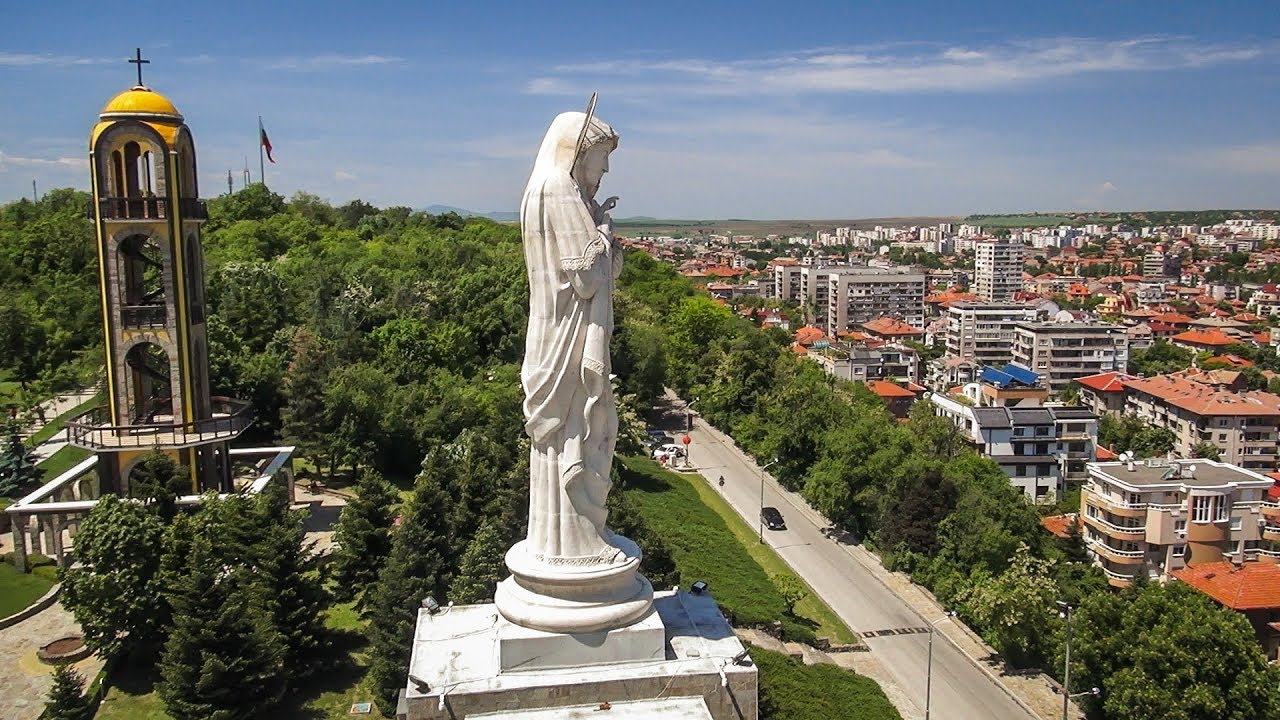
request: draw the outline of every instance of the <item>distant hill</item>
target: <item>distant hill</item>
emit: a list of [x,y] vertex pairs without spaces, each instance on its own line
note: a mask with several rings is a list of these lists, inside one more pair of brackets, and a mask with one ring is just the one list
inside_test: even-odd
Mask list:
[[432,205],[422,209],[425,212],[432,214],[443,214],[451,212],[455,213],[463,217],[485,217],[500,222],[514,222],[519,220],[519,212],[511,211],[478,212],[456,207],[444,205]]

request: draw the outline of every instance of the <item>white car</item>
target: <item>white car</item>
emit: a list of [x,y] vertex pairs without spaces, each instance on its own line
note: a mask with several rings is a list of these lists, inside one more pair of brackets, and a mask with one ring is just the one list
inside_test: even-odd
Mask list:
[[659,461],[676,459],[684,456],[685,452],[683,448],[679,445],[674,443],[666,443],[654,449],[653,454],[653,458]]

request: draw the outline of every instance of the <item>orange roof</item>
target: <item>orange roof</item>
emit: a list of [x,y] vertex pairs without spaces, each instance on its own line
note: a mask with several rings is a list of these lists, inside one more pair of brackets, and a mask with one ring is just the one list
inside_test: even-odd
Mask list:
[[888,317],[880,317],[875,320],[862,324],[863,328],[869,332],[880,335],[906,336],[911,335],[922,335],[924,331],[900,320]]
[[1220,330],[1212,328],[1204,330],[1191,330],[1174,335],[1171,339],[1179,342],[1196,345],[1215,346],[1224,346],[1240,342],[1228,336]]
[[1076,382],[1097,391],[1104,392],[1124,392],[1123,380],[1136,378],[1134,376],[1118,371],[1113,371],[1084,377],[1076,378]]
[[1252,313],[1242,313],[1232,317],[1232,319],[1240,322],[1253,323],[1262,321],[1264,318]]
[[1204,360],[1202,364],[1206,364],[1215,362],[1227,364],[1236,367],[1249,367],[1254,366],[1254,363],[1237,355],[1231,354],[1225,354],[1212,357]]
[[1100,445],[1096,447],[1096,461],[1106,461],[1118,459],[1118,455],[1109,449]]
[[1173,571],[1173,576],[1207,595],[1224,606],[1238,611],[1280,608],[1280,566],[1269,563],[1253,562],[1237,567],[1230,562],[1214,562]]
[[1076,514],[1072,513],[1067,514],[1047,516],[1040,520],[1040,524],[1051,533],[1058,537],[1065,539],[1070,537],[1069,529],[1077,520]]
[[724,266],[719,266],[715,267],[710,267],[705,270],[705,276],[724,277],[737,277],[745,274],[745,270],[731,268]]
[[893,382],[881,380],[871,380],[866,382],[867,387],[874,393],[882,398],[906,398],[917,396],[914,392]]
[[826,339],[826,335],[820,328],[811,325],[807,325],[802,327],[795,332],[795,338],[796,342],[802,345],[810,345],[821,340]]
[[1167,312],[1152,316],[1152,320],[1172,325],[1189,325],[1195,319],[1187,315],[1175,312]]
[[791,347],[793,353],[797,355],[804,355],[808,353],[808,349],[803,346],[798,344],[793,344]]
[[1131,379],[1122,381],[1124,385],[1132,389],[1155,397],[1166,403],[1189,411],[1198,415],[1229,416],[1259,416],[1280,417],[1280,396],[1260,391],[1234,392],[1198,382],[1169,375],[1163,375],[1150,378]]

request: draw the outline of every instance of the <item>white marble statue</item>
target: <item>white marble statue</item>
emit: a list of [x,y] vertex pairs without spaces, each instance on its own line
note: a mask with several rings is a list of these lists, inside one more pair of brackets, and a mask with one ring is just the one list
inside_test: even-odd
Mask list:
[[609,563],[619,552],[609,542],[605,507],[618,423],[610,381],[609,343],[613,327],[612,293],[622,257],[613,237],[613,225],[609,213],[617,197],[598,205],[594,198],[619,137],[606,123],[577,111],[556,116],[544,138],[521,203],[521,222],[530,293],[530,308],[522,376],[526,430],[531,439],[531,473],[528,551],[538,560],[576,564]]
[[616,407],[610,384],[609,342],[613,327],[612,291],[622,262],[609,213],[618,198],[597,203],[594,198],[618,138],[609,126],[588,113],[570,112],[555,117],[544,139],[522,200],[521,221],[530,293],[530,309],[522,376],[526,430],[531,440],[529,531],[526,538],[509,549],[504,559],[511,574],[496,588],[495,605],[505,619],[524,628],[553,633],[591,633],[628,627],[652,613],[653,587],[638,570],[643,555],[635,543],[608,530],[606,504],[618,427]]

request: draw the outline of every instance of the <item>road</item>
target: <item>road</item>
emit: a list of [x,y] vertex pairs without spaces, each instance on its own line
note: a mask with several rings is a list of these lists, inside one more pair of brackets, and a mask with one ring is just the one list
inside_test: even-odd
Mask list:
[[[763,504],[778,507],[787,521],[787,530],[765,532],[765,540],[852,629],[864,635],[864,641],[907,696],[923,711],[925,703],[930,621],[951,622],[944,616],[925,619],[871,574],[850,548],[823,534],[824,521],[795,494],[787,492],[766,474]],[[931,720],[1030,720],[1036,717],[1019,705],[980,668],[940,634],[935,634],[932,653]],[[691,432],[690,461],[713,485],[721,475],[726,479],[722,492],[731,506],[750,524],[758,527],[762,473],[757,465],[720,433],[705,427],[699,419]]]

